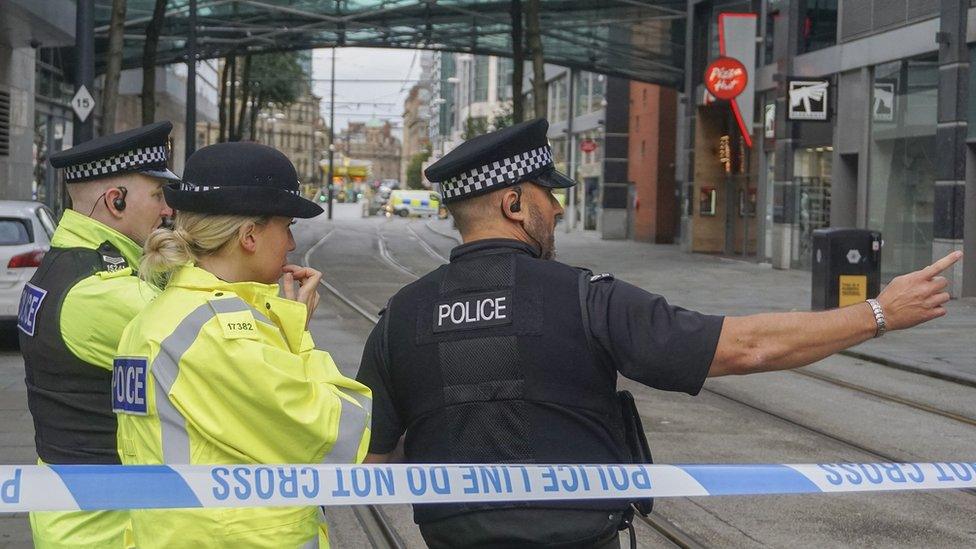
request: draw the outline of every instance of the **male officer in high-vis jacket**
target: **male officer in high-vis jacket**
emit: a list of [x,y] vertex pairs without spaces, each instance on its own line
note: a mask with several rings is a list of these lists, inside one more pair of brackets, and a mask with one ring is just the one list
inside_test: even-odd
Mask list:
[[[65,211],[46,255],[22,294],[18,323],[21,350],[25,360],[28,403],[34,421],[36,450],[41,462],[52,464],[118,464],[115,416],[112,411],[111,386],[112,363],[123,328],[159,291],[134,275],[146,237],[171,213],[163,197],[163,186],[179,179],[168,167],[168,137],[173,125],[167,121],[158,123],[89,141],[51,156],[51,165],[62,170],[73,207]],[[36,548],[117,548],[129,546],[128,512],[40,512],[29,515]]]
[[[425,170],[429,180],[441,183],[442,193],[465,243],[452,251],[450,262],[397,292],[368,340],[358,378],[373,390],[374,414],[369,462],[396,460],[395,448],[405,432],[404,455],[409,462],[610,463],[631,461],[632,455],[624,444],[622,418],[615,391],[618,373],[657,389],[698,394],[707,377],[800,367],[890,330],[907,328],[945,314],[946,280],[938,275],[962,256],[954,253],[923,270],[894,279],[876,300],[826,312],[761,314],[742,317],[707,316],[670,305],[666,300],[606,274],[596,274],[553,261],[555,224],[563,209],[550,190],[575,183],[554,169],[545,120],[537,119],[467,141]],[[617,531],[627,502],[597,501],[415,506],[415,518],[430,547],[483,547],[608,548],[620,546]]]

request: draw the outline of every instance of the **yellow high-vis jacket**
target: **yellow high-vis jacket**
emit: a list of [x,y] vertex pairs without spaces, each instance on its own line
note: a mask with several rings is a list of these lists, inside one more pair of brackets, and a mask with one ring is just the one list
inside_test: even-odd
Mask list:
[[[21,351],[25,359],[25,376],[29,406],[34,420],[36,449],[42,464],[114,464],[118,462],[116,420],[110,405],[111,375],[114,358],[123,329],[160,291],[141,280],[133,272],[142,255],[141,247],[122,233],[71,209],[65,211],[51,242],[51,247],[23,294],[19,322]],[[67,512],[33,512],[28,515],[36,549],[124,549],[130,547],[129,517],[126,511],[71,511]]]
[[[121,340],[113,374],[113,406],[118,418],[118,446],[122,464],[347,463],[358,463],[365,457],[369,439],[371,397],[369,388],[341,374],[328,352],[316,350],[306,326],[306,305],[278,297],[278,286],[249,282],[228,284],[201,268],[186,266],[176,272],[161,295],[126,327]],[[190,547],[281,548],[328,547],[328,532],[315,507],[173,510],[135,510],[131,514],[135,543],[140,549]]]

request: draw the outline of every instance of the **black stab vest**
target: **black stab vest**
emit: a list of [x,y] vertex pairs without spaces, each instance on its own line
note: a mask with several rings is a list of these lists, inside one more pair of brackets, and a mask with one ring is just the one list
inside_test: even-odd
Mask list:
[[[411,463],[612,463],[627,462],[622,422],[616,398],[616,371],[595,358],[589,347],[580,300],[581,271],[561,263],[534,258],[526,244],[496,239],[456,249],[451,262],[399,291],[388,304],[387,344],[392,381],[399,414],[406,427],[405,453]],[[415,505],[415,521],[422,523],[477,510],[520,507],[622,510],[628,505],[617,500],[534,504]]]
[[37,455],[45,462],[51,464],[120,464],[116,441],[117,421],[112,409],[111,386],[111,370],[88,363],[77,357],[66,346],[61,333],[61,310],[65,297],[76,284],[97,272],[126,266],[121,253],[107,241],[97,250],[85,248],[50,248],[29,283],[47,292],[35,317],[33,337],[20,330],[19,336],[21,352],[24,357],[29,408],[34,422]]

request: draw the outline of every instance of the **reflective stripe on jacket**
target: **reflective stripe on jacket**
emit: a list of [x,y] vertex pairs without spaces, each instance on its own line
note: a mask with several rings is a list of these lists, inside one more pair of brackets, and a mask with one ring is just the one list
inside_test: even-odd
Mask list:
[[[114,229],[72,210],[66,210],[52,238],[51,247],[31,281],[32,286],[45,295],[31,311],[34,317],[32,330],[20,330],[21,351],[25,359],[25,376],[29,407],[33,418],[37,453],[48,464],[117,464],[116,421],[110,406],[111,372],[113,360],[124,326],[160,292],[132,274],[142,254],[140,246]],[[127,548],[128,513],[123,511],[53,512],[31,513],[30,522],[35,546],[42,549]]]
[[[306,327],[306,306],[278,297],[278,286],[255,283],[226,283],[200,268],[188,266],[175,273],[165,291],[126,328],[119,347],[114,380],[133,381],[113,391],[119,423],[119,452],[123,464],[340,463],[360,462],[367,452],[371,403],[369,388],[342,375],[327,352],[316,350]],[[327,540],[313,507],[159,511],[132,511],[135,540],[139,547],[301,547],[316,543],[316,531]]]

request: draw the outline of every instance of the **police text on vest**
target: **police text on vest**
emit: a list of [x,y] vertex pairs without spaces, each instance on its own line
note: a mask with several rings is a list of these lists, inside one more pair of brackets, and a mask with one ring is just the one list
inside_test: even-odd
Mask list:
[[19,307],[17,327],[28,336],[33,336],[36,328],[36,318],[41,305],[47,293],[47,291],[35,286],[31,283],[27,283],[23,290]]
[[116,357],[113,363],[112,391],[113,399],[113,412],[140,415],[147,414],[146,389],[146,381],[148,365],[147,359],[143,357]]
[[500,291],[496,292],[462,295],[451,299],[435,302],[433,332],[440,332],[490,327],[511,324],[513,319],[511,291]]

